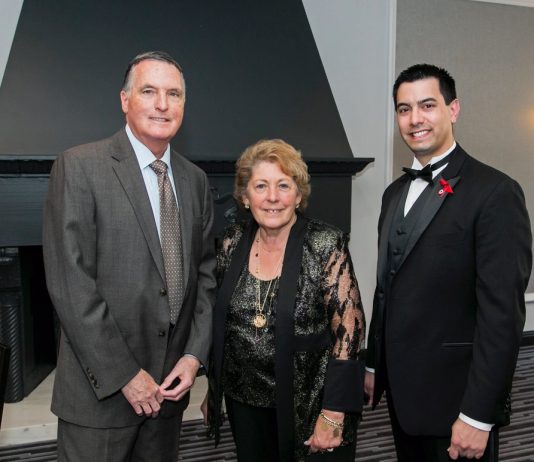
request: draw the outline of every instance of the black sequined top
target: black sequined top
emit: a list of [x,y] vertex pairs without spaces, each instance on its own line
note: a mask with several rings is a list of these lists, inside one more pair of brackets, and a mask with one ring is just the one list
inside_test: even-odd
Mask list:
[[[234,400],[258,407],[275,407],[275,386],[274,361],[275,349],[274,330],[276,301],[278,290],[278,278],[271,281],[259,280],[244,266],[228,308],[225,329],[224,361],[225,365],[222,378],[223,391]],[[261,304],[265,300],[264,311],[266,318],[266,325],[262,328],[256,328],[253,323],[256,313],[258,282],[260,287],[260,298]]]

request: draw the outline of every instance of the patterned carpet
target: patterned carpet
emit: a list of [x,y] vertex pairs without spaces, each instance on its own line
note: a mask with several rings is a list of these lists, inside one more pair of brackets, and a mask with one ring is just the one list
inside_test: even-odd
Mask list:
[[[526,346],[521,348],[519,359],[514,379],[512,395],[513,401],[513,412],[510,426],[501,430],[500,462],[534,462],[534,346]],[[358,433],[358,443],[356,461],[361,462],[396,462],[391,433],[385,405],[381,404],[374,412],[366,412]],[[220,462],[237,460],[230,431],[227,425],[223,427],[221,442],[217,448],[213,448],[213,443],[205,438],[205,431],[200,421],[190,421],[183,424],[180,462]],[[50,442],[17,446],[0,449],[0,462],[28,462],[57,461],[55,440]]]

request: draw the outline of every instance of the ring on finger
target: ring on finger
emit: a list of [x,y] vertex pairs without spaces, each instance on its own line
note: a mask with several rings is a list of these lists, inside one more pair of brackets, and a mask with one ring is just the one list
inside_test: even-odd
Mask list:
[[328,452],[333,452],[334,449],[333,448],[329,448],[325,450]]

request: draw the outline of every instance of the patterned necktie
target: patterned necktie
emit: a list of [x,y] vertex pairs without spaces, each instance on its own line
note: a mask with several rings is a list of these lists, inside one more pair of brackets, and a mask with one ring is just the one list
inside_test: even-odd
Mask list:
[[160,160],[157,160],[149,165],[157,175],[160,201],[160,238],[164,263],[170,311],[170,321],[173,325],[176,323],[183,299],[183,257],[179,214],[174,193],[167,172],[168,167],[166,163]]

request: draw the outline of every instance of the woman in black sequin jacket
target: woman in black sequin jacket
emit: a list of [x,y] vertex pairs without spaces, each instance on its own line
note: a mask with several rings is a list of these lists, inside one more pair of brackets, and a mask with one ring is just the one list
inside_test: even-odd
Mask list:
[[247,222],[229,226],[220,242],[218,257],[219,294],[214,313],[213,352],[209,375],[208,419],[211,430],[218,440],[218,430],[222,421],[221,408],[223,394],[240,462],[312,460],[354,461],[357,427],[363,403],[363,362],[358,358],[364,344],[365,322],[358,288],[348,247],[348,238],[338,229],[320,221],[306,218],[299,212],[305,208],[310,189],[307,168],[298,151],[281,140],[264,140],[246,149],[236,164],[235,199],[252,214]]

